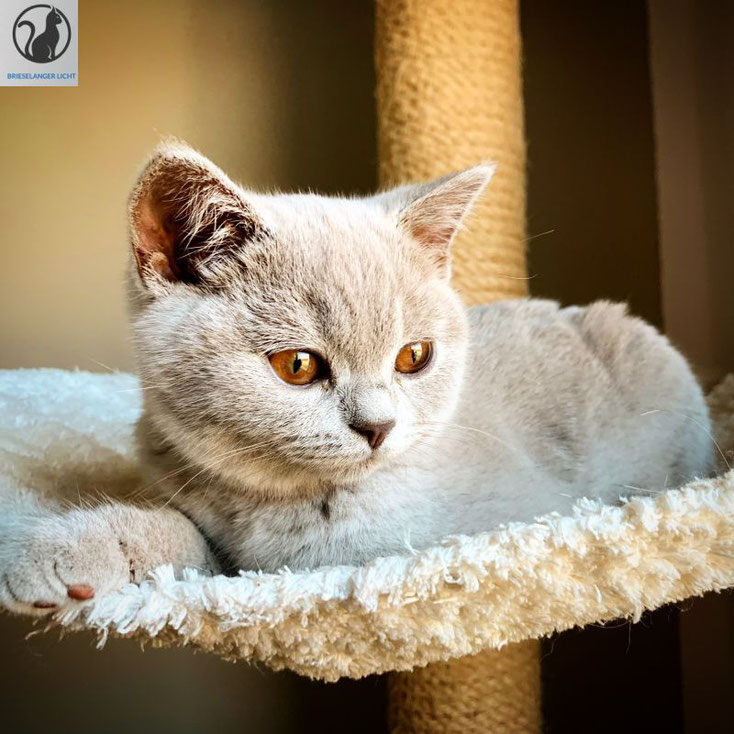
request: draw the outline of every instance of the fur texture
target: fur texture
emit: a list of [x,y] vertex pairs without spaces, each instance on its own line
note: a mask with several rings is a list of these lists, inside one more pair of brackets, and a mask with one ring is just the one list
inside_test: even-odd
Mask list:
[[[359,200],[302,195],[261,196],[240,188],[203,157],[178,143],[154,152],[131,197],[130,218],[134,265],[130,273],[131,314],[145,404],[137,435],[149,486],[163,509],[110,505],[62,513],[45,510],[8,513],[0,557],[6,580],[6,605],[24,612],[68,604],[71,586],[85,585],[97,591],[121,584],[120,549],[136,548],[134,569],[141,574],[163,562],[212,570],[211,548],[221,567],[271,570],[362,563],[378,557],[424,547],[449,534],[478,532],[506,522],[567,509],[582,495],[614,503],[621,495],[657,491],[709,473],[712,459],[708,414],[701,393],[684,359],[651,327],[627,315],[623,306],[604,303],[565,310],[548,301],[505,302],[465,311],[448,282],[448,247],[466,212],[489,180],[491,169],[483,165],[436,181]],[[271,370],[267,355],[285,349],[308,349],[328,361],[328,378],[303,388],[286,385]],[[393,366],[400,347],[416,340],[432,340],[435,352],[427,369],[413,375],[398,375]],[[377,452],[350,425],[388,420],[396,423]]]

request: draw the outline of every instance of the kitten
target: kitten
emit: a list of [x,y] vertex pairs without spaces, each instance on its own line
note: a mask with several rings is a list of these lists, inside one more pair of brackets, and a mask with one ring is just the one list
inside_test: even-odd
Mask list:
[[627,315],[623,306],[600,302],[585,308],[561,308],[551,301],[519,300],[465,310],[449,283],[449,246],[461,222],[490,179],[493,168],[480,165],[426,184],[405,186],[365,199],[326,198],[314,195],[260,195],[242,189],[206,159],[183,145],[168,143],[153,153],[129,200],[133,260],[130,276],[131,316],[145,406],[138,430],[140,454],[160,506],[144,508],[114,503],[59,513],[22,498],[4,512],[0,556],[3,604],[14,610],[43,612],[117,588],[162,563],[216,570],[310,568],[325,564],[356,564],[436,543],[446,534],[473,533],[553,511],[568,512],[576,498],[588,495],[612,502],[639,489],[654,492],[709,473],[712,461],[707,410],[699,388],[683,358],[652,327]]

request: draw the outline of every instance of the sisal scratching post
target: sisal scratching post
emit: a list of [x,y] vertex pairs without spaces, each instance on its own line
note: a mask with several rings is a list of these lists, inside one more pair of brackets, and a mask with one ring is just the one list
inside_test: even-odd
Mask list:
[[[453,249],[453,281],[469,305],[502,298],[524,296],[527,291],[525,260],[525,161],[518,0],[378,0],[376,23],[377,90],[380,180],[382,185],[428,179],[490,159],[499,165],[491,186],[477,206],[466,230],[458,236]],[[539,643],[533,640],[417,669],[410,673],[391,674],[389,686],[391,728],[396,732],[535,732],[540,730],[540,684]]]
[[540,674],[538,641],[531,640],[498,650],[488,650],[481,653],[416,669],[409,673],[393,673],[389,675],[388,692],[388,715],[391,731],[397,734],[502,734],[526,734],[540,731],[539,688]]

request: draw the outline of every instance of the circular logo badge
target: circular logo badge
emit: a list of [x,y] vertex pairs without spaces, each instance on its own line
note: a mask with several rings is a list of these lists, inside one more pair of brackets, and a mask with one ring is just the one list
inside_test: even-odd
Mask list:
[[46,4],[38,4],[27,7],[16,19],[13,26],[13,41],[18,52],[27,60],[36,63],[48,63],[59,59],[68,49],[71,39],[71,28],[68,20],[64,13],[54,6]]

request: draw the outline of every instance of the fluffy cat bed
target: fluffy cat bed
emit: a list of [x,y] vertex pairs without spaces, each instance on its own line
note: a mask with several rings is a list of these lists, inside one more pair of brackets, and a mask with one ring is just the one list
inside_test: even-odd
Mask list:
[[[581,500],[571,516],[549,515],[528,524],[515,524],[477,535],[453,537],[430,549],[377,560],[365,566],[324,568],[309,572],[243,573],[238,578],[204,577],[192,572],[183,580],[176,580],[170,568],[159,568],[150,579],[51,618],[61,628],[94,630],[103,642],[109,634],[138,638],[156,645],[189,644],[227,658],[260,661],[275,669],[286,668],[327,681],[393,670],[405,670],[577,626],[622,617],[637,620],[645,609],[734,585],[734,469],[725,474],[659,494],[632,498],[618,507]],[[126,491],[138,485],[131,433],[141,405],[135,377],[123,374],[105,375],[54,370],[0,371],[0,479],[73,499],[79,490]],[[734,449],[734,378],[733,374],[709,395],[711,407],[727,469]]]

